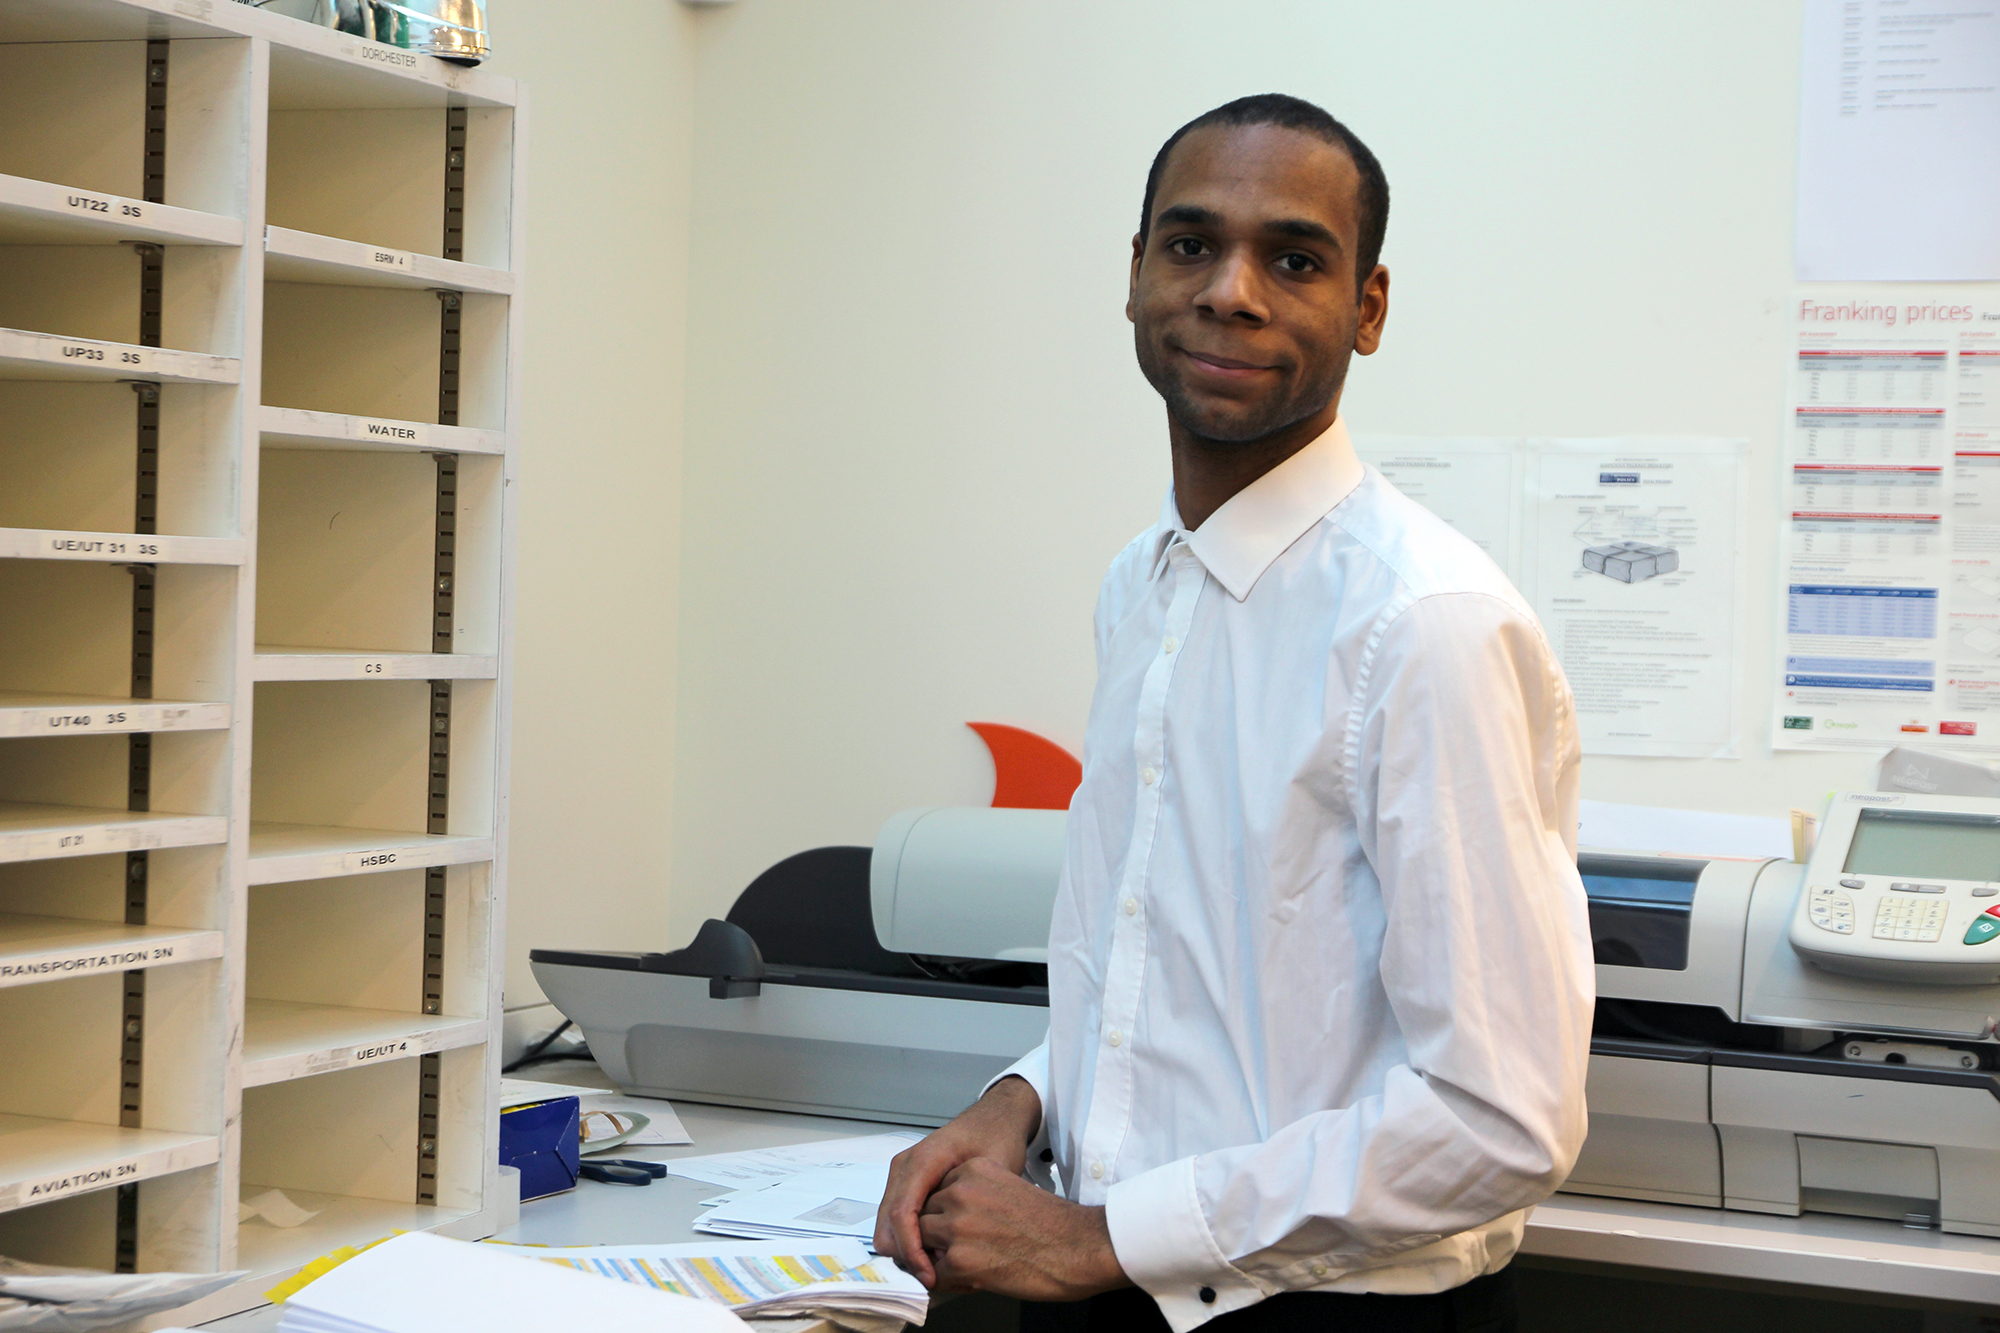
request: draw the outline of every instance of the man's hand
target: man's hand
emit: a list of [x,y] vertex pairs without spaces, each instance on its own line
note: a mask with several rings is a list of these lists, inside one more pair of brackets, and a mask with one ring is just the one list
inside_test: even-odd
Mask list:
[[923,1245],[932,1253],[937,1276],[936,1291],[984,1291],[1031,1301],[1074,1301],[1130,1284],[1113,1251],[1104,1208],[1077,1205],[1040,1189],[988,1159],[976,1158],[950,1172],[926,1205],[920,1219]]
[[1032,1086],[1018,1076],[1000,1080],[980,1101],[912,1148],[894,1157],[878,1217],[874,1244],[877,1251],[888,1256],[930,1288],[937,1284],[937,1275],[920,1234],[919,1215],[932,1194],[949,1173],[979,1158],[994,1163],[1004,1174],[1018,1177],[1024,1166],[1027,1145],[1040,1128],[1042,1110],[1039,1096]]

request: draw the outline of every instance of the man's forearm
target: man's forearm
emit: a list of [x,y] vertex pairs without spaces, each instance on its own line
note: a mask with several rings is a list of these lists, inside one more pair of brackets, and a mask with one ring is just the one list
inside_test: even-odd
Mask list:
[[1014,1136],[1023,1147],[1034,1140],[1040,1130],[1043,1111],[1040,1096],[1031,1084],[1016,1074],[1002,1079],[991,1087],[973,1109],[985,1116],[990,1115],[996,1128],[1006,1126],[1018,1131]]

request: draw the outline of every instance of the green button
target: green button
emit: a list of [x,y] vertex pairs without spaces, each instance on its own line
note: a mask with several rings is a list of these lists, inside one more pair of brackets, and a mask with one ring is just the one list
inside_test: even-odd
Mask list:
[[1986,942],[2000,935],[2000,919],[1983,913],[1976,918],[1966,932],[1963,942],[1968,945],[1974,945]]

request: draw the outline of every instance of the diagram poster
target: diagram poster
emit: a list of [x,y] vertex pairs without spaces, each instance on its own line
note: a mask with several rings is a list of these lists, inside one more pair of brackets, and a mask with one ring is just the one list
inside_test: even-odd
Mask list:
[[1745,443],[1718,439],[1634,439],[1537,441],[1532,451],[1524,584],[1571,684],[1585,753],[1706,758],[1736,754],[1740,583],[1739,526]]
[[1498,438],[1454,438],[1363,436],[1354,439],[1360,457],[1377,467],[1395,487],[1473,540],[1518,584],[1520,580],[1519,549],[1524,441]]
[[1784,508],[1783,647],[1773,742],[1777,748],[1881,748],[1914,741],[1961,751],[2000,751],[2000,293],[1990,286],[1822,289],[1794,299]]

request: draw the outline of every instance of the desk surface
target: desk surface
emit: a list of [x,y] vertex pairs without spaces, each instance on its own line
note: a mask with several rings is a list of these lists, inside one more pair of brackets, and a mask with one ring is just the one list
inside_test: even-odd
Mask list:
[[[1816,1215],[1793,1218],[1560,1194],[1531,1215],[1522,1254],[1888,1295],[2000,1304],[2000,1241],[1901,1228],[1889,1222]],[[520,1224],[500,1232],[496,1238],[540,1244],[619,1244],[695,1240],[690,1223],[717,1186],[671,1177],[644,1188],[584,1181],[574,1192],[522,1205]],[[675,1103],[694,1145],[624,1152],[658,1160],[876,1133],[899,1126],[775,1112]],[[276,1325],[276,1309],[267,1307],[202,1326],[223,1333],[266,1333]],[[597,1068],[567,1063],[535,1071],[550,1081],[610,1087]],[[807,1321],[768,1321],[757,1326],[769,1333],[801,1333],[826,1326]]]

